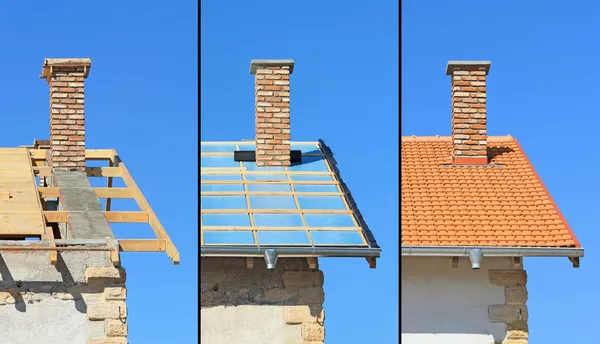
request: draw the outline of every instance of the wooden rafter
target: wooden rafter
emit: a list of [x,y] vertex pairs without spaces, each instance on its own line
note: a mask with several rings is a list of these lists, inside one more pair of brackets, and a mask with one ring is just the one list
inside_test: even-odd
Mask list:
[[[93,188],[95,193],[98,198],[117,198],[122,199],[133,198],[134,193],[132,189],[126,188],[112,188],[114,187],[103,188],[97,187],[99,188]],[[59,187],[37,187],[41,198],[55,198],[59,196]],[[108,208],[107,211],[111,211]]]
[[[147,211],[103,211],[102,213],[106,218],[107,222],[112,223],[149,223],[149,215]],[[43,211],[44,216],[47,222],[54,223],[64,223],[68,222],[68,211]]]
[[120,170],[120,175],[126,186],[134,191],[134,199],[142,211],[147,211],[149,218],[149,224],[158,238],[165,240],[166,246],[166,254],[170,257],[174,264],[179,264],[179,253],[171,240],[165,231],[159,220],[131,176],[124,163],[120,159],[115,150],[111,150],[112,156],[110,159],[115,167]]
[[[121,174],[121,169],[114,167],[86,167],[85,170],[89,177],[121,177],[120,172]],[[43,176],[45,177],[52,176],[52,168],[49,166],[34,166],[33,170],[36,176]]]

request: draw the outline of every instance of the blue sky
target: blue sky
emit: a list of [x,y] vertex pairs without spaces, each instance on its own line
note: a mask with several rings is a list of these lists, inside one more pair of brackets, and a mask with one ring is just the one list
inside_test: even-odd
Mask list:
[[568,6],[556,1],[500,2],[465,1],[457,2],[408,0],[402,2],[402,41],[401,45],[402,71],[402,135],[450,135],[450,78],[444,74],[447,60],[491,60],[491,69],[488,78],[488,135],[512,135],[518,139],[547,187],[586,250],[580,269],[573,269],[567,258],[525,259],[525,268],[528,272],[530,343],[591,343],[595,337],[596,321],[595,311],[600,305],[597,295],[597,274],[600,257],[595,249],[600,243],[597,227],[600,192],[597,132],[600,125],[598,102],[600,71],[594,64],[600,59],[600,52],[595,44],[600,27],[600,6],[594,2],[571,2]]
[[[92,57],[92,65],[89,77],[86,81],[86,146],[92,149],[115,148],[179,250],[182,264],[174,267],[165,253],[136,253],[122,254],[123,266],[127,268],[129,342],[134,343],[197,343],[198,277],[197,227],[198,119],[198,25],[197,2],[188,0],[168,2],[131,0],[92,2],[69,1],[53,2],[32,1],[27,3],[4,1],[0,6],[0,37],[2,74],[0,81],[2,112],[0,147],[14,147],[33,143],[33,139],[49,139],[49,108],[48,87],[40,77],[44,57]],[[120,229],[117,234],[124,238],[151,238],[150,228],[131,225]]]
[[291,137],[293,141],[314,141],[322,138],[333,150],[344,181],[348,184],[361,211],[384,251],[376,269],[372,271],[364,259],[321,259],[320,264],[325,276],[326,343],[396,343],[398,339],[398,245],[399,223],[398,219],[399,195],[398,71],[398,2],[389,0],[366,3],[359,1],[330,2],[324,1],[286,2],[278,1],[245,2],[241,1],[202,1],[201,6],[201,141],[234,141],[254,138],[254,78],[249,73],[250,59],[294,59],[296,63],[291,79]]

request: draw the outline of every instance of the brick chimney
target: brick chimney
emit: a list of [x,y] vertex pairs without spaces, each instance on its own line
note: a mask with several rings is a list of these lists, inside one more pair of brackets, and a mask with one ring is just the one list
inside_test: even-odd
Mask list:
[[487,61],[449,61],[447,67],[446,74],[452,76],[452,164],[488,164],[487,152],[486,79],[491,63]]
[[256,152],[256,166],[290,166],[291,162],[290,151],[290,76],[293,72],[294,60],[251,60],[250,73],[255,75],[255,84]]
[[85,166],[84,92],[84,79],[88,76],[91,65],[91,58],[45,58],[41,77],[46,79],[50,89],[50,165],[54,168],[85,171]]

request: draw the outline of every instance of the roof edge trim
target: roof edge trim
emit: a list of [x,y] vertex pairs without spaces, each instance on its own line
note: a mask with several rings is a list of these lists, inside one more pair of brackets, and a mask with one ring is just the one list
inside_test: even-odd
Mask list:
[[548,197],[560,219],[562,221],[575,244],[575,247],[581,247],[580,243],[575,235],[575,234],[565,218],[557,204],[551,195],[545,184],[537,172],[523,148],[520,144],[516,138],[513,138],[514,142],[521,151],[522,154],[544,191]]
[[579,258],[584,256],[584,249],[579,247],[524,247],[486,247],[466,246],[462,247],[446,246],[401,246],[402,256],[413,256],[442,257],[463,256],[468,257],[471,251],[475,249],[480,249],[484,257],[575,257]]
[[382,250],[378,248],[364,248],[318,247],[247,247],[225,246],[202,246],[200,254],[201,257],[263,257],[266,250],[272,249],[276,250],[279,257],[362,257],[369,258],[374,257],[379,258]]

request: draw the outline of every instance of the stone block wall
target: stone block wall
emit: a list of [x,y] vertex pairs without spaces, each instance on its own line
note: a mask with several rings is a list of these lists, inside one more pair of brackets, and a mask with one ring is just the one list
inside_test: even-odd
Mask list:
[[125,270],[113,268],[104,252],[77,252],[59,253],[57,266],[50,265],[49,252],[30,252],[21,253],[0,253],[0,343],[23,344],[127,344],[127,308],[126,303]]
[[505,303],[500,305],[490,305],[488,309],[490,322],[503,323],[507,324],[507,332],[505,340],[499,343],[506,344],[527,344],[528,340],[528,310],[526,305],[528,294],[526,286],[527,280],[527,275],[525,271],[521,269],[513,270],[490,270],[490,282],[494,285],[503,287],[505,291]]
[[254,259],[254,268],[248,269],[244,258],[202,258],[200,263],[201,301],[201,329],[200,336],[202,344],[246,343],[261,344],[312,344],[323,343],[325,336],[323,303],[324,299],[323,284],[324,280],[322,271],[309,269],[306,259],[278,259],[276,270],[267,270],[263,259]]

